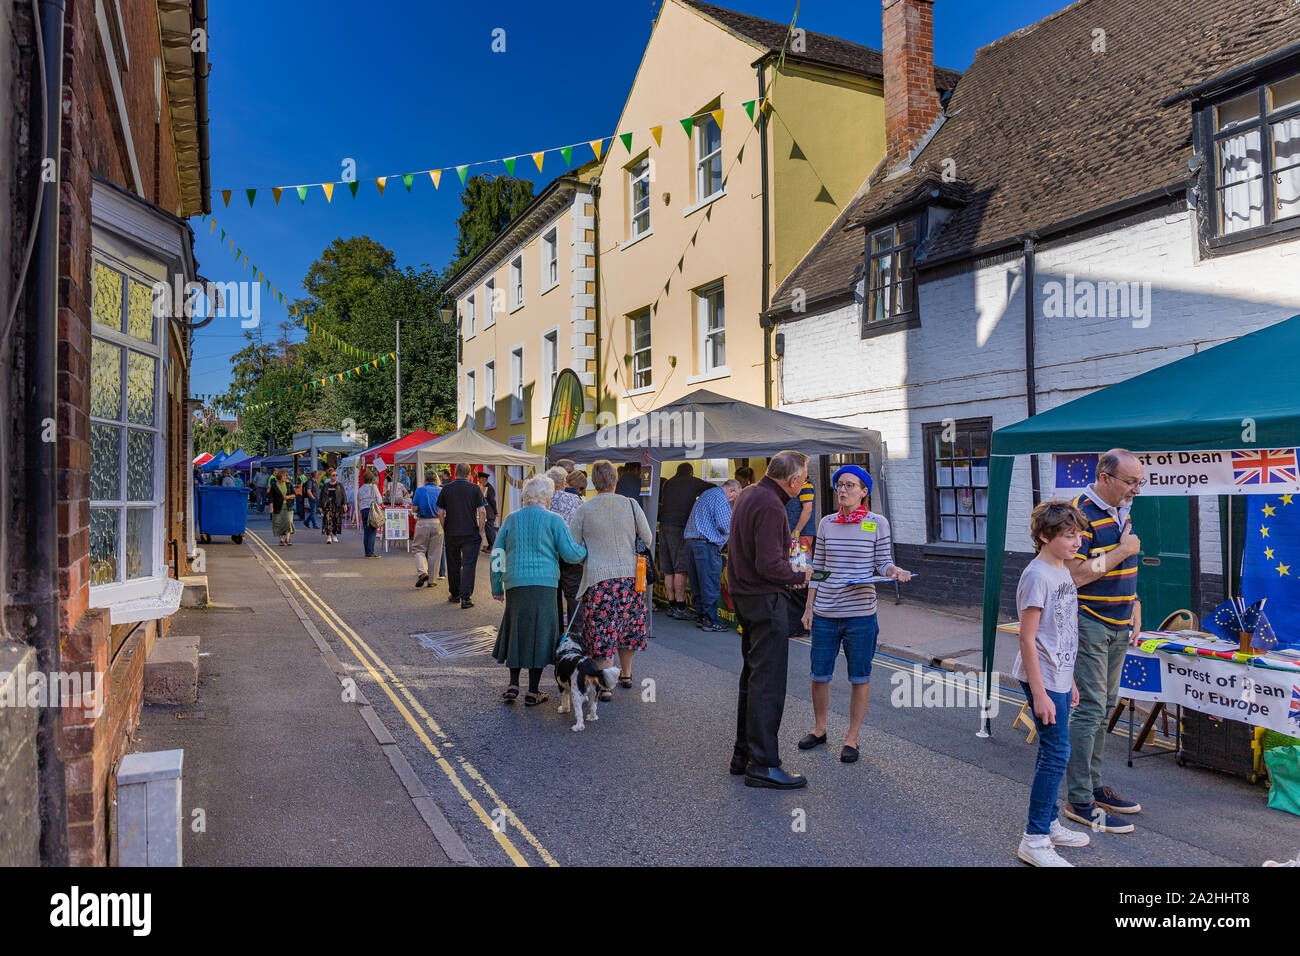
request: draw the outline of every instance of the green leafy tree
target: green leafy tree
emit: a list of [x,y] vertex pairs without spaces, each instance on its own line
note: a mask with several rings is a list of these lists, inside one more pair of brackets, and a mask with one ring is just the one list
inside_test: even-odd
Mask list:
[[457,221],[458,235],[455,260],[451,266],[451,273],[470,260],[491,242],[534,198],[534,187],[531,181],[499,176],[475,175],[467,180],[461,195],[464,210]]

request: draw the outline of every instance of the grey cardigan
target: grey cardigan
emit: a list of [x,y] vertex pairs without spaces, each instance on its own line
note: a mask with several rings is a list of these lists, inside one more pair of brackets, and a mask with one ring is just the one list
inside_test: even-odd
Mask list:
[[636,562],[635,542],[639,538],[648,548],[653,547],[653,539],[647,518],[638,502],[615,493],[599,494],[583,503],[569,519],[569,527],[575,542],[586,547],[587,553],[580,590],[609,579],[636,576]]

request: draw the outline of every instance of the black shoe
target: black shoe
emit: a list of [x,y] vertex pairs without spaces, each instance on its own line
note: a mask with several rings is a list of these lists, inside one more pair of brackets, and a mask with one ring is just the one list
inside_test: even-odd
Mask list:
[[474,605],[472,600],[467,599],[462,601],[461,602],[461,609],[467,609],[472,608]]
[[841,762],[848,763],[856,762],[859,758],[859,752],[857,748],[846,745],[843,745],[840,757]]
[[779,767],[761,767],[751,761],[745,771],[745,785],[750,787],[792,790],[807,787],[807,778],[801,775],[787,773]]
[[420,573],[415,584],[415,586],[417,589],[424,586],[428,580],[428,573]]
[[715,623],[707,621],[701,621],[697,626],[698,629],[709,632],[723,632],[729,629],[727,627],[719,623]]
[[460,601],[459,596],[454,594],[449,594],[448,598],[448,602],[454,603]]
[[745,775],[748,763],[748,756],[733,755],[730,764],[729,770],[732,775]]
[[800,739],[797,746],[801,750],[808,750],[827,743],[827,735],[823,734],[819,736],[810,732]]

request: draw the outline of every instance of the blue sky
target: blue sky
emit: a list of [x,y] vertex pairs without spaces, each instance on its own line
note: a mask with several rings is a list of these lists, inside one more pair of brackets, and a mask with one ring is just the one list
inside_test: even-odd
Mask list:
[[[658,0],[605,0],[599,16],[585,16],[582,7],[507,0],[489,4],[416,0],[361,5],[328,0],[213,0],[210,4],[209,89],[212,201],[215,218],[249,257],[287,296],[298,295],[306,269],[336,236],[366,235],[393,250],[400,265],[443,267],[453,253],[460,203],[455,165],[524,154],[515,172],[533,178],[538,189],[565,168],[558,153],[548,154],[540,177],[526,153],[611,135],[648,38]],[[938,0],[935,6],[936,63],[965,70],[979,47],[1064,7],[1068,0]],[[881,28],[879,0],[801,0],[797,25],[880,48]],[[245,345],[236,319],[218,319],[197,334],[191,394],[222,393],[229,384],[229,357]],[[194,218],[200,273],[214,282],[249,278],[207,226]],[[356,200],[340,186],[329,205],[317,187],[303,205],[291,190],[274,206],[269,186],[339,180],[345,158],[353,159],[361,183]],[[795,0],[722,0],[717,4],[788,24],[794,12]],[[437,192],[427,177],[417,178],[408,196],[400,179],[391,180],[380,198],[373,177],[446,166]],[[264,335],[277,338],[287,312],[267,294],[261,298]],[[492,52],[493,30],[505,30],[505,53]],[[252,209],[242,190],[261,186]],[[504,173],[501,163],[471,171]],[[220,190],[235,190],[227,210]],[[590,151],[575,150],[574,161],[590,159]]]

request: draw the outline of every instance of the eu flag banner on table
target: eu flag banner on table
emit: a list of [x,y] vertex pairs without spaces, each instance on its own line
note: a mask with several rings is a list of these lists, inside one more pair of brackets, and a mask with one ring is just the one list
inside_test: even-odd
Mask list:
[[1076,489],[1081,490],[1095,481],[1099,455],[1095,453],[1075,453],[1073,454],[1058,454],[1054,456],[1055,464],[1055,488],[1060,489]]
[[1300,495],[1250,496],[1247,502],[1247,518],[1242,570],[1242,595],[1247,601],[1256,602],[1266,598],[1268,621],[1280,646],[1300,646]]
[[1232,602],[1225,601],[1217,607],[1213,613],[1201,623],[1204,630],[1216,636],[1237,643],[1244,623]]
[[1161,675],[1161,662],[1155,655],[1148,655],[1144,652],[1132,649],[1126,654],[1122,668],[1120,696],[1143,700],[1156,700],[1160,698],[1162,686]]

